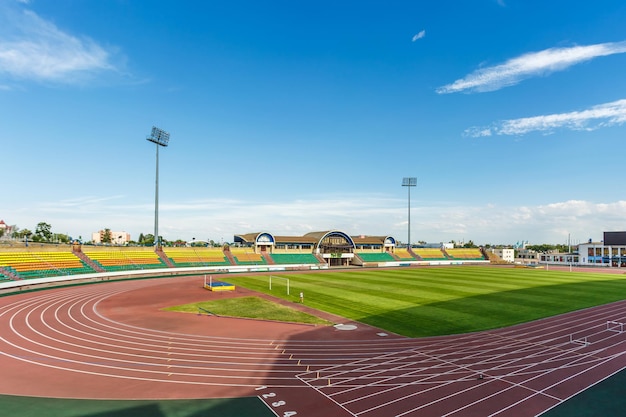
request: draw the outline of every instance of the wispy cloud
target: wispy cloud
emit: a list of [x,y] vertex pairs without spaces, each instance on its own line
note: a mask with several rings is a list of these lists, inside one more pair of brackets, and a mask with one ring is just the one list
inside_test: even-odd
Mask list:
[[426,33],[426,31],[425,30],[421,30],[421,31],[413,36],[412,41],[413,42],[414,42],[425,37]]
[[558,71],[564,70],[571,66],[599,57],[622,53],[626,52],[626,41],[611,43],[606,43],[584,46],[578,46],[563,48],[552,48],[537,52],[528,53],[509,60],[502,64],[479,69],[452,83],[438,88],[435,92],[442,94],[461,92],[465,91],[472,92],[482,92],[493,91],[517,84],[526,79],[537,76],[546,75]]
[[464,132],[466,136],[475,137],[482,137],[496,135],[523,135],[532,132],[538,132],[551,133],[558,129],[581,130],[590,130],[622,124],[626,122],[626,98],[612,102],[597,105],[585,110],[515,119],[501,121],[490,126],[469,128]]
[[15,79],[24,79],[40,81],[50,81],[68,83],[80,81],[86,76],[99,71],[111,71],[117,69],[111,62],[112,52],[91,39],[84,37],[77,37],[62,30],[52,23],[42,18],[30,10],[16,10],[5,6],[0,9],[0,25],[4,26],[0,34],[0,73]]

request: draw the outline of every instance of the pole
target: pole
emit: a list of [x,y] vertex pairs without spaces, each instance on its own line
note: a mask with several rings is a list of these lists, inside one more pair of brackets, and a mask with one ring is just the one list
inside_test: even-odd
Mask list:
[[411,201],[410,188],[416,186],[417,181],[417,177],[404,177],[402,182],[402,186],[408,187],[408,229],[407,244],[407,248],[410,249],[411,247]]
[[410,200],[411,202],[410,191],[411,187],[409,185],[408,188],[408,235],[408,239],[407,246],[410,251],[411,245],[411,211]]
[[158,188],[159,182],[159,146],[160,145],[156,144],[156,169],[155,192],[155,211],[154,234],[154,244],[157,249],[161,246],[160,245],[158,234],[158,192],[159,186]]
[[571,244],[570,235],[568,232],[568,252],[571,253]]

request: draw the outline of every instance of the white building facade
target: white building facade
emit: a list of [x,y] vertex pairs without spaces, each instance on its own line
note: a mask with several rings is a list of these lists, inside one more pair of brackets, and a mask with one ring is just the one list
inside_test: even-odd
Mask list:
[[515,259],[515,250],[511,248],[491,248],[490,251],[492,252],[504,261],[512,263],[514,263]]
[[580,264],[585,265],[612,267],[626,267],[626,244],[622,245],[607,245],[603,242],[591,242],[579,245],[579,260]]

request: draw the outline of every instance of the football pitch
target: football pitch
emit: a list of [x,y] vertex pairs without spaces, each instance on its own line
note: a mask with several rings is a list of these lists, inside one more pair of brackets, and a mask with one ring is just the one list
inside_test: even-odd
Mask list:
[[[270,291],[268,275],[234,276],[228,278],[235,284],[295,302],[300,302],[300,293],[304,294],[304,305],[410,337],[419,337],[454,334],[499,328],[620,300],[626,298],[626,275],[516,268],[469,266],[449,267],[326,271],[317,273],[287,274],[273,274],[272,287]],[[289,283],[289,296],[286,290]]]

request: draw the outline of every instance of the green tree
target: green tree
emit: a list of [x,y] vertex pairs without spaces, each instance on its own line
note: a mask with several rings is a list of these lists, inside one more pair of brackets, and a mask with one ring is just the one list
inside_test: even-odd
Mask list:
[[69,243],[70,239],[68,235],[64,234],[54,234],[55,240],[61,243]]
[[566,253],[570,251],[570,246],[566,244],[559,244],[555,245],[555,247],[559,252]]
[[35,233],[35,235],[38,239],[40,241],[50,241],[52,237],[51,226],[50,224],[44,222],[40,222],[37,226]]
[[112,238],[111,231],[109,228],[105,228],[101,239],[102,243],[109,243],[109,245],[112,241]]
[[145,234],[144,237],[143,241],[139,242],[143,245],[147,246],[154,245],[155,240],[154,239],[154,235],[152,234]]
[[21,239],[26,238],[30,239],[30,238],[33,234],[33,232],[28,229],[23,229],[19,231],[17,237],[19,237]]
[[534,250],[536,252],[541,253],[545,253],[556,248],[554,245],[550,244],[540,244],[538,245],[532,245],[526,246],[526,249]]

